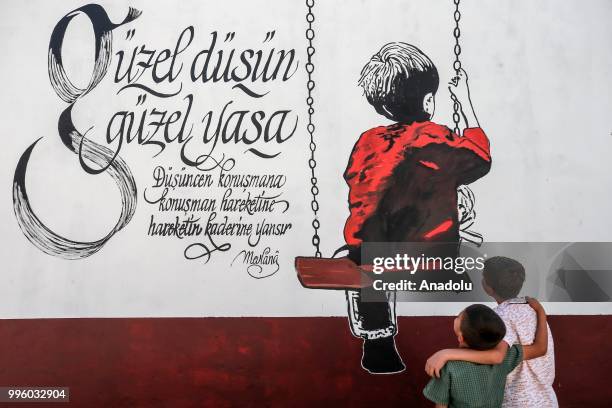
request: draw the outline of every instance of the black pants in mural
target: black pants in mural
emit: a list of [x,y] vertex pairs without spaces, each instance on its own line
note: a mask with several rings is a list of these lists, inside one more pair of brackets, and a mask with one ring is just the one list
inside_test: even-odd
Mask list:
[[[371,287],[366,287],[358,291],[347,291],[347,296],[349,320],[352,332],[355,336],[367,339],[374,339],[393,336],[397,331],[397,326],[395,312],[395,293],[388,294],[384,292],[375,290]],[[361,248],[351,248],[347,257],[360,266],[362,264],[361,253]]]

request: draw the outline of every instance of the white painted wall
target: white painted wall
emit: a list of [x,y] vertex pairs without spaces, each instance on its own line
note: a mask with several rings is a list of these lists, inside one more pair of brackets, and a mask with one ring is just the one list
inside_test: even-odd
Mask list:
[[[114,20],[122,20],[129,5],[143,10],[143,15],[133,23],[137,33],[132,43],[126,43],[124,27],[115,34],[115,50],[142,41],[162,47],[173,47],[182,28],[194,24],[197,42],[207,46],[209,31],[237,31],[236,44],[260,44],[267,30],[276,29],[276,45],[300,50],[300,71],[290,82],[270,86],[270,94],[255,103],[228,87],[184,85],[195,93],[198,110],[217,109],[231,97],[244,106],[272,108],[286,106],[300,113],[299,134],[283,146],[283,153],[276,160],[264,161],[243,155],[244,145],[224,150],[238,158],[239,171],[283,172],[290,178],[283,196],[291,201],[289,213],[279,219],[295,223],[290,234],[269,244],[281,248],[281,270],[269,279],[253,280],[242,267],[228,266],[236,252],[215,257],[207,264],[183,259],[184,242],[146,237],[150,208],[142,201],[142,191],[151,181],[151,171],[156,164],[181,164],[175,146],[153,159],[154,150],[132,144],[123,148],[121,156],[129,163],[139,188],[139,205],[134,219],[97,254],[81,261],[66,261],[43,254],[25,239],[14,218],[11,195],[13,172],[20,155],[37,137],[44,137],[34,151],[26,180],[34,209],[44,222],[69,238],[88,240],[100,238],[112,227],[119,212],[118,194],[109,177],[84,175],[75,156],[62,146],[56,131],[58,115],[65,106],[51,88],[47,74],[47,48],[52,28],[64,14],[84,4],[77,1],[2,1],[0,77],[5,81],[0,95],[2,147],[0,153],[0,214],[1,235],[0,317],[173,316],[283,316],[344,315],[344,296],[339,292],[302,290],[293,271],[293,256],[311,254],[305,113],[305,6],[302,1],[273,1],[177,2],[175,6],[159,1],[101,1]],[[477,197],[477,229],[490,241],[612,241],[610,158],[612,154],[611,89],[612,2],[605,0],[573,1],[480,1],[462,3],[462,61],[470,76],[473,100],[482,125],[492,142],[493,167],[488,176],[472,185]],[[319,1],[316,6],[316,110],[324,253],[329,254],[343,242],[341,233],[347,213],[347,190],[341,177],[352,145],[362,131],[386,122],[367,104],[356,84],[363,63],[387,41],[404,41],[420,46],[438,66],[442,85],[449,80],[452,60],[452,1]],[[112,113],[132,104],[137,94],[116,97],[117,86],[111,80],[116,58],[105,80],[75,108],[75,123],[84,129],[94,124],[93,139],[103,141],[102,133]],[[91,66],[91,29],[83,18],[71,27],[65,47],[69,73],[85,81]],[[461,304],[401,304],[400,312],[407,315],[454,314],[462,308]],[[611,304],[549,304],[550,313],[577,314],[612,313]],[[451,107],[443,85],[437,97],[436,121],[449,124]],[[236,240],[234,249],[244,244]]]

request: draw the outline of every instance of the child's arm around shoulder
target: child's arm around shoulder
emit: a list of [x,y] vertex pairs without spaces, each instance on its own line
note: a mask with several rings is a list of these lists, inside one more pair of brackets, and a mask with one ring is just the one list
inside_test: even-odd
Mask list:
[[528,304],[535,310],[537,318],[537,326],[533,344],[529,345],[523,345],[523,360],[528,360],[543,356],[547,353],[548,345],[548,340],[547,317],[544,309],[540,303],[534,298],[526,297]]
[[467,348],[444,349],[437,352],[430,356],[426,362],[425,371],[429,376],[439,378],[440,376],[440,371],[448,361],[456,360],[465,361],[481,364],[502,364],[509,346],[505,341],[501,341],[494,349],[480,351]]

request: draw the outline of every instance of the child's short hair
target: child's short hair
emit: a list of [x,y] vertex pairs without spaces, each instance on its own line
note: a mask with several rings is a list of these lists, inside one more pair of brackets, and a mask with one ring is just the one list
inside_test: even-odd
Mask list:
[[523,285],[525,278],[525,269],[521,263],[513,259],[500,256],[496,256],[486,260],[484,264],[483,277],[487,285],[500,297],[505,300],[516,297],[519,293]]
[[497,346],[504,337],[506,332],[506,328],[502,319],[491,308],[477,303],[466,308],[462,313],[463,315],[460,326],[461,333],[464,341],[470,348],[478,350],[488,350]]
[[370,60],[362,69],[360,78],[358,83],[364,90],[365,95],[370,104],[374,106],[377,112],[394,121],[406,123],[428,120],[430,116],[423,110],[423,98],[430,92],[435,94],[439,85],[439,78],[437,70],[432,61],[420,50],[412,45],[400,42],[393,42],[385,45]]

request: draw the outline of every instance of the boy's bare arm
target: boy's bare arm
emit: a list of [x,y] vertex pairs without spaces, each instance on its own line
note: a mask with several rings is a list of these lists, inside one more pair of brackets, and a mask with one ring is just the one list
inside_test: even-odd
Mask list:
[[435,407],[436,408],[446,408],[449,406],[447,405],[436,404]]
[[541,304],[534,298],[527,297],[528,304],[536,311],[537,319],[537,326],[533,344],[523,346],[523,359],[528,360],[542,356],[547,353],[548,341],[547,318],[546,314]]
[[441,350],[433,354],[427,361],[425,367],[425,371],[429,376],[439,378],[440,376],[440,371],[448,361],[455,360],[466,361],[481,364],[500,364],[504,360],[508,347],[507,342],[501,341],[494,349],[481,351],[465,348],[447,349]]

